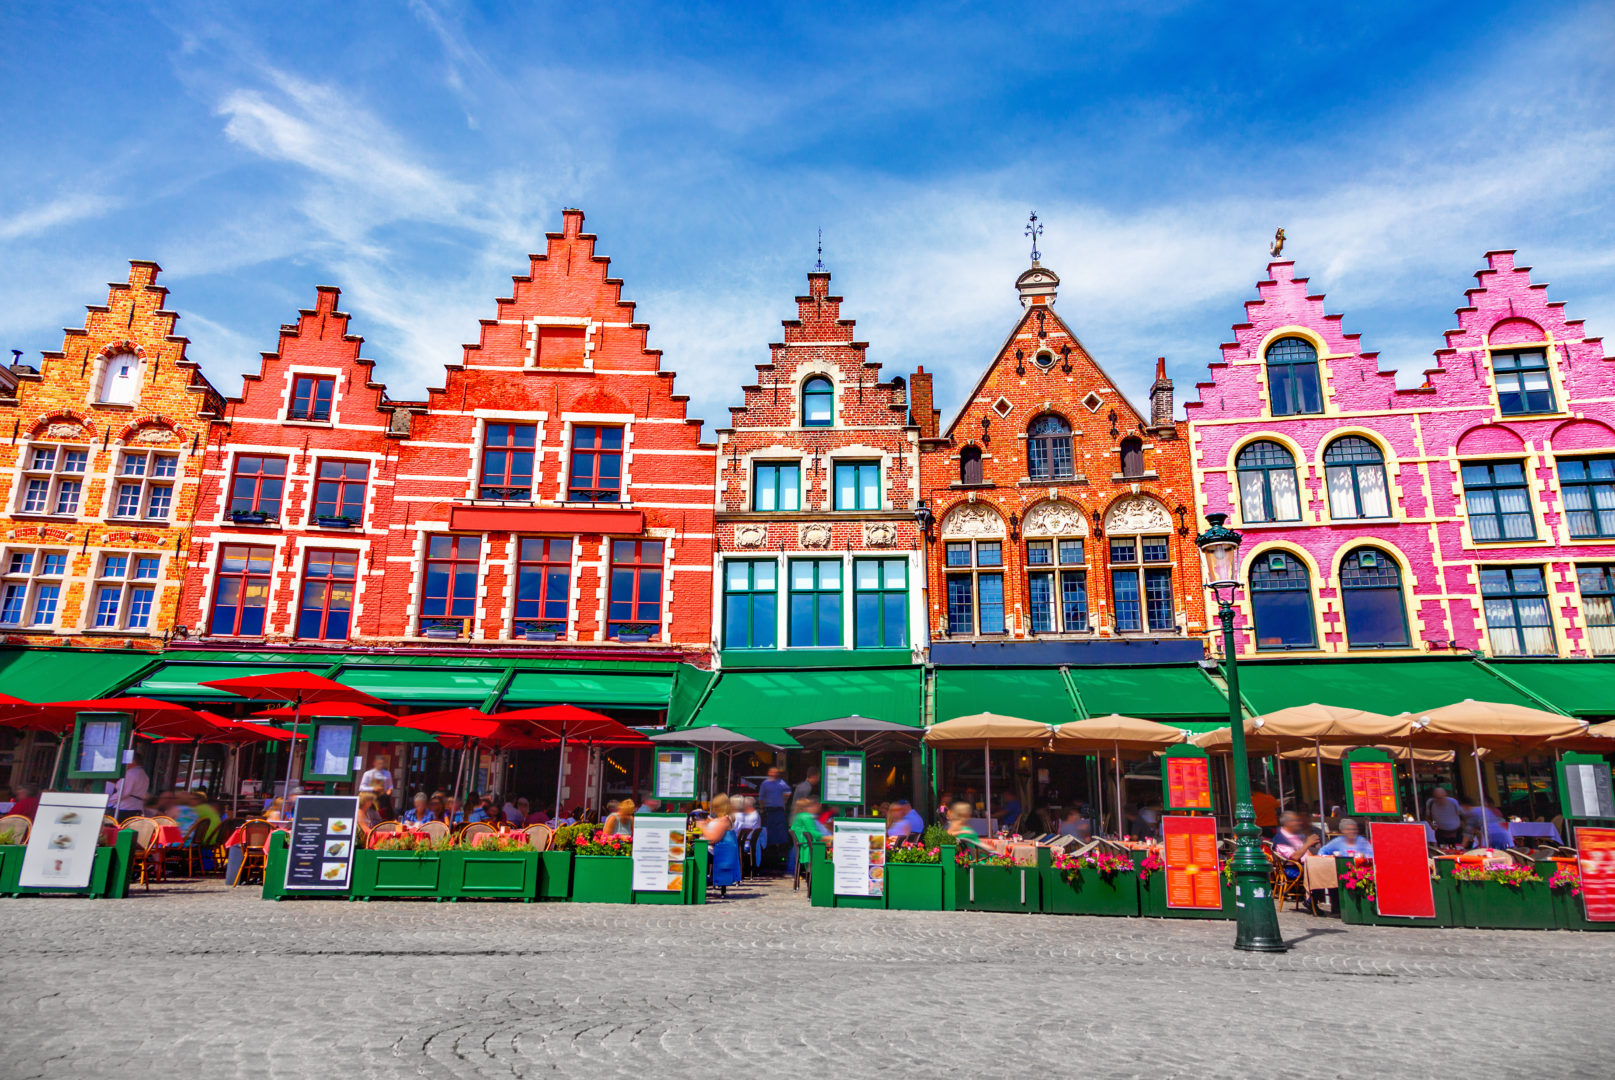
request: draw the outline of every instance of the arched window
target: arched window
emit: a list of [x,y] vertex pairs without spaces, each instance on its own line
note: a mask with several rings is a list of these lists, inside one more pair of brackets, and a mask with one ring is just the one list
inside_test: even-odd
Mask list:
[[1120,442],[1121,470],[1123,475],[1129,477],[1136,477],[1141,476],[1145,473],[1144,465],[1143,444],[1141,439],[1129,436]]
[[834,390],[830,380],[822,376],[814,376],[804,381],[802,389],[802,426],[828,427],[833,425],[833,408]]
[[979,447],[971,445],[963,448],[960,457],[960,483],[964,485],[979,485],[983,483],[982,452]]
[[1340,577],[1348,646],[1354,648],[1401,647],[1410,643],[1399,565],[1387,552],[1376,548],[1364,547],[1350,552],[1342,562]]
[[1281,552],[1259,554],[1252,565],[1249,577],[1249,589],[1258,650],[1313,648],[1316,642],[1309,574],[1305,565],[1293,555]]
[[1250,523],[1300,520],[1298,484],[1293,457],[1287,449],[1277,442],[1263,440],[1252,443],[1241,450],[1235,460],[1241,498],[1243,522]]
[[1386,472],[1382,453],[1378,447],[1367,439],[1355,436],[1345,436],[1329,444],[1324,453],[1325,473],[1332,517],[1337,519],[1386,517],[1390,515]]
[[1034,480],[1048,480],[1071,479],[1073,475],[1072,435],[1070,425],[1058,415],[1046,414],[1033,420],[1028,429],[1028,449],[1029,477]]
[[1271,344],[1266,352],[1266,363],[1271,411],[1274,416],[1321,413],[1322,407],[1317,352],[1309,342],[1299,337],[1284,337]]
[[139,386],[139,361],[133,353],[123,352],[108,358],[103,371],[98,401],[104,403],[133,404],[137,401]]

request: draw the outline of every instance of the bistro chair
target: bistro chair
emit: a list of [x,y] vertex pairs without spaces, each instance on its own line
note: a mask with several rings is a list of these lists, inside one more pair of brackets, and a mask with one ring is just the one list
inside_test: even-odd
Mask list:
[[135,833],[134,850],[134,867],[140,883],[148,890],[153,871],[162,881],[162,849],[156,845],[158,827],[154,820],[141,817],[132,817],[126,821],[122,827]]
[[477,822],[466,825],[459,831],[457,839],[462,842],[475,842],[479,837],[497,834],[497,829],[485,822]]
[[26,844],[33,823],[27,816],[19,814],[7,814],[0,817],[0,836],[9,833],[19,833],[19,838],[16,842],[20,844]]
[[740,850],[742,874],[743,879],[756,877],[759,869],[759,840],[762,830],[759,826],[737,830],[737,842]]
[[400,822],[393,820],[379,823],[370,830],[366,842],[367,846],[372,849],[378,847],[381,842],[389,836],[402,832],[402,826]]
[[183,846],[165,848],[165,860],[172,859],[177,862],[183,858],[186,865],[186,877],[194,877],[198,858],[207,855],[211,850],[211,823],[205,819],[200,819],[192,827]]
[[419,826],[419,831],[425,835],[434,843],[449,838],[451,834],[450,826],[446,823],[441,821],[430,821]]
[[553,830],[546,824],[535,824],[522,830],[527,837],[534,850],[542,852],[549,849],[553,836]]
[[250,871],[256,871],[261,876],[266,868],[266,858],[265,847],[274,830],[272,823],[261,820],[250,820],[241,825],[243,836],[241,847],[242,851],[242,859],[236,873],[235,879],[229,883],[232,888],[240,884],[241,880]]

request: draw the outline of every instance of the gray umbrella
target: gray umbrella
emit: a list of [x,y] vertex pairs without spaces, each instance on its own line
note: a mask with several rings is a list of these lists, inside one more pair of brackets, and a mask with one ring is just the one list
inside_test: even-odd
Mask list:
[[805,745],[836,746],[852,749],[880,749],[911,748],[919,745],[923,730],[909,725],[869,718],[854,714],[843,718],[819,721],[790,727],[787,731]]
[[708,749],[710,759],[709,794],[715,794],[716,761],[720,753],[728,755],[731,765],[735,754],[743,750],[754,748],[778,750],[778,746],[750,737],[716,725],[708,725],[667,731],[649,736],[651,742],[681,746],[693,746]]

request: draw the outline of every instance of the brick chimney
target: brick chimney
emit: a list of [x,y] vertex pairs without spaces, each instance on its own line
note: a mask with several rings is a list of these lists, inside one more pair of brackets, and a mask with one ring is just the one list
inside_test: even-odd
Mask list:
[[939,422],[939,412],[933,408],[932,373],[926,373],[921,365],[909,378],[910,423],[919,428],[921,438],[936,438]]
[[1171,428],[1174,424],[1174,411],[1173,382],[1166,377],[1164,356],[1157,360],[1156,377],[1150,391],[1151,409],[1151,426],[1155,428]]

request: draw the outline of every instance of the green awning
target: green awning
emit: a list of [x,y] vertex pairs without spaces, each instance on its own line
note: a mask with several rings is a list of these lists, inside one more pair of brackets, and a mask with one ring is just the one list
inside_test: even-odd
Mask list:
[[0,651],[0,692],[31,702],[59,701],[109,696],[119,691],[142,670],[157,660],[156,653],[63,648],[36,648]]
[[444,705],[459,704],[480,707],[498,685],[504,673],[503,669],[478,667],[463,668],[454,666],[434,667],[381,665],[367,666],[346,666],[336,677],[337,681],[391,703],[426,703]]
[[778,742],[785,729],[801,724],[856,715],[919,727],[922,723],[922,668],[912,666],[905,668],[767,671],[750,670],[724,671],[691,725],[717,725],[769,742]]
[[[1212,721],[1228,715],[1228,701],[1222,692],[1199,666],[1192,664],[1165,666],[1074,667],[1068,670],[1086,716],[1100,716],[1115,713],[1169,723],[1178,719],[1201,719]],[[1242,665],[1240,671],[1242,676],[1247,668]]]
[[503,699],[505,707],[563,704],[663,709],[668,707],[673,681],[673,665],[664,673],[646,673],[604,670],[539,670],[518,672]]
[[1543,701],[1570,715],[1583,718],[1615,718],[1615,662],[1592,660],[1488,662],[1488,666],[1499,675],[1518,684]]
[[408,727],[384,725],[363,725],[360,730],[360,742],[414,743],[426,744],[438,742],[436,737],[427,732]]
[[935,720],[941,722],[963,716],[989,712],[1049,724],[1061,724],[1080,718],[1058,668],[1023,668],[959,667],[937,669],[935,676]]
[[1425,710],[1469,699],[1542,708],[1540,703],[1519,692],[1482,666],[1468,659],[1438,660],[1325,661],[1294,664],[1286,663],[1240,662],[1238,673],[1241,695],[1257,714],[1312,702],[1363,709],[1386,714]]
[[[308,670],[321,675],[331,666],[317,659],[303,667],[271,665],[167,663],[135,686],[129,688],[129,693],[169,700],[224,702],[245,702],[249,700],[225,691],[200,685],[204,682],[295,670]],[[271,708],[274,702],[253,704]]]

